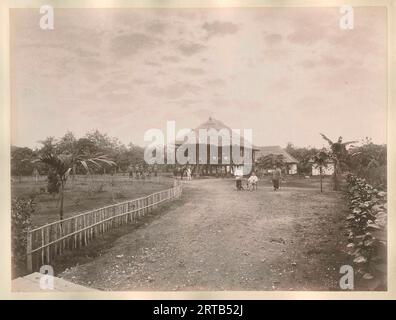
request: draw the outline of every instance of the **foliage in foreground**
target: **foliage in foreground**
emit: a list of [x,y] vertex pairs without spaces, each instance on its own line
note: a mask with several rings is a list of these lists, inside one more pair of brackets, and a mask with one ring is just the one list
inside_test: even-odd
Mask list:
[[386,287],[386,256],[387,242],[386,233],[387,215],[386,192],[375,189],[363,179],[351,174],[347,175],[348,190],[347,194],[351,213],[347,218],[348,243],[347,248],[348,252],[353,258],[353,262],[357,268],[357,274],[361,276],[368,288],[372,290]]
[[358,176],[367,179],[365,180],[375,188],[383,190],[387,190],[387,145],[382,145],[374,144],[371,139],[367,138],[362,141],[361,146],[351,148],[350,151],[349,166],[351,171]]
[[34,212],[34,204],[33,199],[16,198],[12,200],[11,207],[11,218],[12,254],[12,261],[13,271],[14,275],[18,275],[24,272],[26,265],[27,234],[28,231],[31,226],[31,217]]

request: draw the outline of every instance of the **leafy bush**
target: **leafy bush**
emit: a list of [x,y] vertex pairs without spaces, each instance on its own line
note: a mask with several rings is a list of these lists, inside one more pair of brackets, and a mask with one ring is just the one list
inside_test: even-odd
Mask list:
[[387,167],[386,165],[382,165],[382,166],[371,168],[367,170],[366,171],[363,177],[365,178],[367,182],[373,186],[375,188],[382,190],[387,190]]
[[350,148],[349,167],[352,173],[360,177],[365,178],[367,182],[377,189],[386,190],[387,184],[387,145],[379,145],[372,143],[371,139],[367,138],[363,141],[361,146]]
[[27,236],[27,232],[31,226],[31,216],[34,212],[34,203],[32,198],[28,200],[21,198],[16,198],[12,200],[11,207],[11,224],[12,246],[12,258],[13,276],[18,276],[25,272],[26,268],[26,258]]
[[386,229],[387,215],[386,192],[377,190],[369,184],[362,178],[349,174],[347,177],[349,206],[351,213],[347,218],[348,242],[347,249],[349,254],[353,256],[353,261],[358,268],[358,273],[367,283],[371,289],[382,288],[386,285],[386,252],[387,246]]
[[22,148],[18,147],[13,147],[12,145],[11,150],[11,176],[27,176],[32,175],[34,169],[34,165],[31,160],[33,160],[35,156],[34,151],[26,147]]

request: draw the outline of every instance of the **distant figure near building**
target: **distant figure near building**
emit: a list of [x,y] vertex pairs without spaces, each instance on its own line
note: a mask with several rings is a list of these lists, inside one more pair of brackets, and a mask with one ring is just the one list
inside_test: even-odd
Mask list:
[[281,170],[281,169],[276,166],[274,166],[274,170],[272,172],[272,179],[274,190],[275,191],[276,191],[280,188]]

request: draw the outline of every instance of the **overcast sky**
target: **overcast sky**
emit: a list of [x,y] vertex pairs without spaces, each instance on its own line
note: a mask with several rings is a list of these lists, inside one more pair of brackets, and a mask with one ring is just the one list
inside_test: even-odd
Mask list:
[[326,145],[318,133],[322,132],[334,139],[341,135],[348,141],[370,136],[377,143],[386,143],[387,68],[386,59],[386,8],[354,8],[354,30],[339,29],[340,8],[172,9],[55,9],[55,30],[43,30],[39,28],[39,9],[13,9],[11,17],[12,145],[33,147],[47,136],[61,137],[68,129],[80,137],[90,130],[98,129],[118,138],[123,142],[143,145],[144,132],[151,128],[166,128],[166,120],[175,120],[177,128],[195,128],[211,116],[236,129],[252,128],[254,145],[285,145],[289,141],[298,146],[319,146]]

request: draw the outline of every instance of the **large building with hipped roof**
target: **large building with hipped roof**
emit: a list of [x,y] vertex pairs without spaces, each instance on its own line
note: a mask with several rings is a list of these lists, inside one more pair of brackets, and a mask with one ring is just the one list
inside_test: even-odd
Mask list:
[[[209,117],[209,119],[201,124],[190,132],[194,138],[189,140],[185,137],[185,141],[177,140],[175,145],[177,152],[183,152],[183,154],[188,160],[182,165],[189,165],[193,170],[194,174],[201,175],[222,175],[233,174],[237,168],[242,169],[244,174],[247,175],[251,173],[257,160],[262,156],[271,154],[276,155],[282,155],[286,166],[286,172],[290,174],[297,174],[297,163],[299,162],[279,146],[258,147],[252,144],[247,137],[241,135],[219,120]],[[206,132],[206,135],[201,135],[200,132]],[[245,159],[241,164],[241,158]]]

